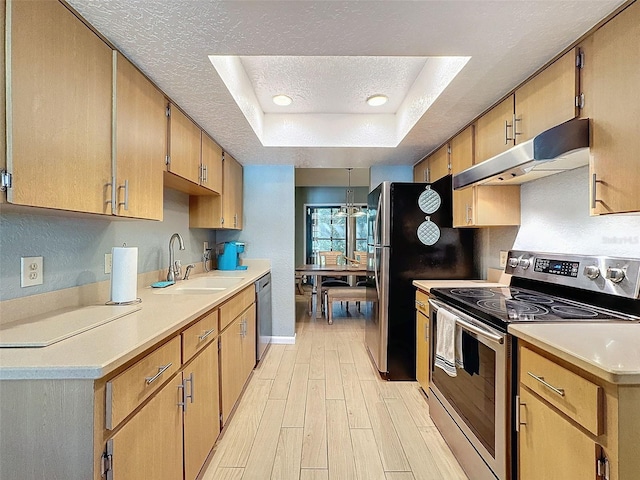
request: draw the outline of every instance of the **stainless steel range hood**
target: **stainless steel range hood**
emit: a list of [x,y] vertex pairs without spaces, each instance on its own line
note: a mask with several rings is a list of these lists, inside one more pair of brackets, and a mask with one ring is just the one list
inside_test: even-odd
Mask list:
[[531,139],[487,160],[473,166],[453,176],[453,186],[454,190],[480,184],[491,185],[504,185],[519,184],[553,174],[587,165],[589,161],[589,119],[580,119],[576,118],[552,128]]

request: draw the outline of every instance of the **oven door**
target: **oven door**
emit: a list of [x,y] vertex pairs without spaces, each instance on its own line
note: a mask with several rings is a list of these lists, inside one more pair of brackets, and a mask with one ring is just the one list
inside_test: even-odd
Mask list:
[[[449,444],[467,473],[473,473],[478,478],[508,480],[509,412],[507,396],[510,389],[510,368],[508,364],[509,336],[462,312],[438,300],[430,299],[431,311],[430,323],[431,329],[430,362],[431,374],[429,387],[434,397],[432,413],[434,421]],[[456,376],[452,377],[439,367],[435,367],[435,357],[438,325],[437,312],[442,308],[457,316],[457,324],[468,337],[464,341],[469,350],[463,352],[464,368],[456,367]],[[451,425],[452,419],[464,436]],[[442,413],[439,419],[438,408]]]

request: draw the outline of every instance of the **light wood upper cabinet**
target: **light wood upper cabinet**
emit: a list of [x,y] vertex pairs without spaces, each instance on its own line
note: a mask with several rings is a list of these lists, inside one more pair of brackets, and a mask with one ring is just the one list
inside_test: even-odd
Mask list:
[[183,478],[183,451],[182,408],[177,404],[182,400],[181,385],[182,375],[178,374],[173,378],[107,442],[107,453],[112,455],[111,480],[137,480],[145,478],[157,480],[174,480]]
[[188,396],[187,405],[183,412],[184,429],[184,480],[195,480],[214,445],[220,431],[219,409],[218,360],[217,341],[210,344],[190,363],[184,368],[183,375]]
[[578,91],[578,70],[576,63],[577,49],[572,49],[542,71],[537,75],[529,80],[515,91],[515,113],[516,117],[515,126],[515,143],[521,143],[548,129],[572,119],[576,117],[578,111],[575,102]]
[[223,162],[222,158],[223,156],[221,147],[214,142],[204,131],[202,134],[202,160],[200,185],[216,193],[221,194],[223,186]]
[[514,146],[513,133],[514,95],[511,95],[487,112],[476,121],[476,128],[475,155],[476,163],[479,163],[507,150]]
[[640,136],[638,132],[638,119],[640,115],[640,98],[637,91],[640,81],[640,70],[636,60],[637,54],[640,50],[640,2],[635,2],[595,32],[582,47],[585,59],[583,74],[582,91],[585,95],[585,112],[591,121],[590,210],[592,215],[640,211],[640,196],[637,189],[640,184],[640,161],[637,156],[640,151]]
[[[520,185],[504,186],[485,186],[481,185],[453,191],[453,227],[462,227],[503,226],[520,224]],[[451,139],[451,162],[453,173],[457,173],[473,165],[474,155],[474,129],[472,125]]]
[[9,89],[11,98],[7,129],[8,147],[7,169],[12,176],[12,187],[7,190],[7,199],[10,203],[102,214],[111,214],[112,142],[112,49],[58,1],[8,1],[6,14],[11,26],[8,43]]
[[426,158],[414,167],[414,182],[425,182],[432,183],[449,174],[450,173],[449,152],[448,142]]
[[115,212],[118,216],[163,220],[163,172],[165,168],[166,140],[165,97],[141,72],[119,53],[115,52],[116,58],[116,147],[115,176],[116,180]]
[[197,196],[193,195],[190,197],[189,222],[190,228],[243,229],[243,167],[232,156],[224,151],[223,158],[223,178],[222,195],[204,196]]
[[168,124],[169,138],[169,163],[167,167],[167,171],[180,178],[191,182],[197,186],[200,182],[201,148],[201,129],[193,122],[178,108],[170,103],[169,108]]

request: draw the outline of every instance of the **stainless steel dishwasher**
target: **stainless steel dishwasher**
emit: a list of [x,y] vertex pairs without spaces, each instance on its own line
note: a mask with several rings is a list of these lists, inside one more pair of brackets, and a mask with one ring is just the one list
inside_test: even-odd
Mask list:
[[256,295],[257,315],[256,355],[256,360],[260,362],[271,341],[272,331],[272,311],[271,288],[271,273],[265,275],[255,282]]

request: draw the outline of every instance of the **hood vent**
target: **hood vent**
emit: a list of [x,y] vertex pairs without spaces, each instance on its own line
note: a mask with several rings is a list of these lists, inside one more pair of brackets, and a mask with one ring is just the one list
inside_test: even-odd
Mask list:
[[489,159],[473,166],[453,176],[453,186],[454,190],[480,184],[491,185],[507,185],[520,184],[546,176],[587,165],[589,161],[589,119],[580,119],[576,118],[552,128],[527,141]]

